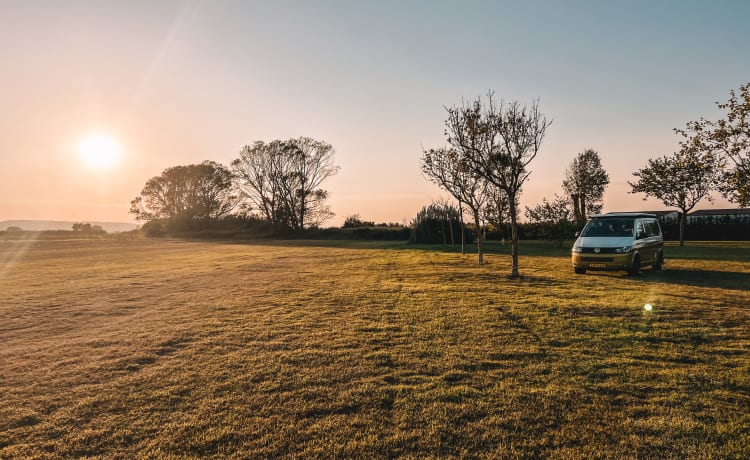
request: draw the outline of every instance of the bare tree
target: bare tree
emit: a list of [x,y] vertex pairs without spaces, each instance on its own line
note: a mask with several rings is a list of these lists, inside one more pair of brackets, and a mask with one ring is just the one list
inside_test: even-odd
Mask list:
[[232,163],[232,168],[243,197],[258,209],[271,223],[295,230],[300,230],[318,225],[332,216],[330,209],[325,203],[329,193],[320,187],[325,180],[336,173],[340,168],[333,163],[334,150],[330,144],[309,138],[304,137],[285,141],[276,140],[268,143],[258,142],[243,148],[238,159]]
[[[463,214],[462,205],[466,205],[471,213],[473,218],[476,230],[478,261],[479,265],[484,263],[482,244],[481,218],[480,212],[487,198],[487,182],[472,169],[466,163],[460,152],[454,148],[442,148],[423,150],[421,161],[421,168],[424,175],[430,180],[451,194],[459,202],[459,215]],[[464,233],[462,230],[461,239],[462,253],[464,253]],[[461,215],[461,222],[463,227],[463,219]]]
[[504,228],[509,211],[509,207],[507,197],[503,191],[493,184],[488,184],[486,192],[487,198],[482,211],[483,219],[488,225],[492,225],[501,235],[501,240],[504,240]]
[[602,208],[602,196],[609,182],[609,177],[603,167],[598,153],[592,149],[586,149],[573,160],[566,170],[563,188],[568,196],[573,207],[573,215],[577,224],[582,226],[586,221],[587,215],[599,213]]
[[282,141],[275,140],[267,144],[261,141],[257,141],[251,146],[245,146],[241,151],[238,158],[232,162],[232,170],[236,178],[235,182],[241,193],[242,198],[249,201],[252,207],[258,210],[271,223],[278,223],[281,219],[282,208],[281,203],[281,186],[284,176],[289,175],[284,169],[284,152],[286,148]]
[[492,92],[489,92],[484,104],[479,96],[473,103],[465,103],[460,107],[447,108],[446,132],[449,144],[465,153],[466,163],[479,175],[502,190],[508,198],[511,227],[511,250],[512,264],[511,277],[519,277],[518,258],[518,206],[521,189],[531,172],[528,167],[537,154],[549,123],[540,111],[536,100],[529,108],[515,101],[495,103]]

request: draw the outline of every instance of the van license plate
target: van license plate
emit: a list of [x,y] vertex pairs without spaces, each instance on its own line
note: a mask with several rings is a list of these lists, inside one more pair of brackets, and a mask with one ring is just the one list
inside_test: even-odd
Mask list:
[[588,265],[592,268],[604,268],[607,266],[603,263],[592,263]]

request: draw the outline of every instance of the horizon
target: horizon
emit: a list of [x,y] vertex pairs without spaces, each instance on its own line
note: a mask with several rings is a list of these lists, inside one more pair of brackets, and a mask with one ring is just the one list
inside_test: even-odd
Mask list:
[[[7,134],[0,139],[0,220],[48,220],[138,223],[127,210],[146,182],[169,167],[211,160],[228,166],[243,146],[255,142],[306,136],[333,144],[340,172],[322,185],[332,194],[328,202],[336,216],[322,226],[339,226],[347,216],[358,214],[367,221],[408,223],[424,205],[449,195],[422,177],[418,164],[423,148],[444,146],[445,109],[493,90],[498,97],[527,104],[539,98],[540,111],[553,120],[521,196],[520,211],[562,192],[564,170],[577,154],[588,148],[598,151],[611,181],[605,193],[603,212],[669,209],[660,202],[629,193],[628,179],[650,159],[669,154],[679,147],[673,130],[692,120],[717,118],[716,102],[727,101],[729,92],[750,81],[750,61],[736,58],[750,53],[750,41],[742,23],[750,9],[747,2],[633,2],[626,5],[591,2],[539,2],[524,5],[478,1],[466,4],[415,1],[404,4],[393,2],[202,2],[198,1],[132,2],[42,2],[4,3],[0,45],[8,65],[0,80],[7,110],[0,117]],[[713,192],[715,202],[701,201],[694,210],[738,207]]]

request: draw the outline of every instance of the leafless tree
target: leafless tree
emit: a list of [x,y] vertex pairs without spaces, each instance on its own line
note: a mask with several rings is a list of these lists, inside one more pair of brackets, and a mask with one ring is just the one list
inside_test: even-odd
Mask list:
[[[477,233],[477,243],[478,263],[483,265],[482,232],[480,212],[487,198],[487,182],[466,164],[460,152],[453,148],[442,148],[423,150],[421,161],[421,169],[426,178],[435,183],[452,195],[459,202],[459,212],[463,227],[463,209],[462,205],[466,205],[472,215]],[[461,239],[462,253],[465,253],[464,246],[464,234],[462,230]]]
[[538,108],[538,101],[533,102],[530,108],[515,101],[495,103],[493,92],[489,92],[485,103],[479,96],[474,102],[447,108],[446,132],[449,144],[464,153],[467,165],[479,175],[502,190],[508,198],[511,224],[511,252],[512,262],[511,277],[519,277],[518,258],[518,206],[521,188],[531,173],[528,166],[537,155],[547,128],[550,124]]
[[333,163],[334,150],[330,144],[305,137],[285,141],[277,140],[266,143],[259,141],[250,146],[245,146],[240,153],[239,158],[232,162],[232,169],[242,196],[247,200],[272,223],[294,230],[300,230],[318,225],[332,216],[329,207],[324,203],[329,194],[320,187],[325,180],[336,173],[340,168]]

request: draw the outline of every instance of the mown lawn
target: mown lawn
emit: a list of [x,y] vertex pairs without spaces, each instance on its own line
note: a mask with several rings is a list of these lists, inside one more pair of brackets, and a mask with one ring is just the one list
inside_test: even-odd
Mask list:
[[295,457],[378,458],[388,457],[585,458],[749,458],[750,442],[750,243],[688,243],[687,248],[668,246],[666,270],[629,278],[622,273],[573,274],[567,251],[542,242],[522,245],[520,280],[509,279],[507,248],[492,244],[487,265],[478,266],[474,255],[394,243],[291,242],[251,243],[86,239],[60,241],[0,240],[0,457],[202,458]]

